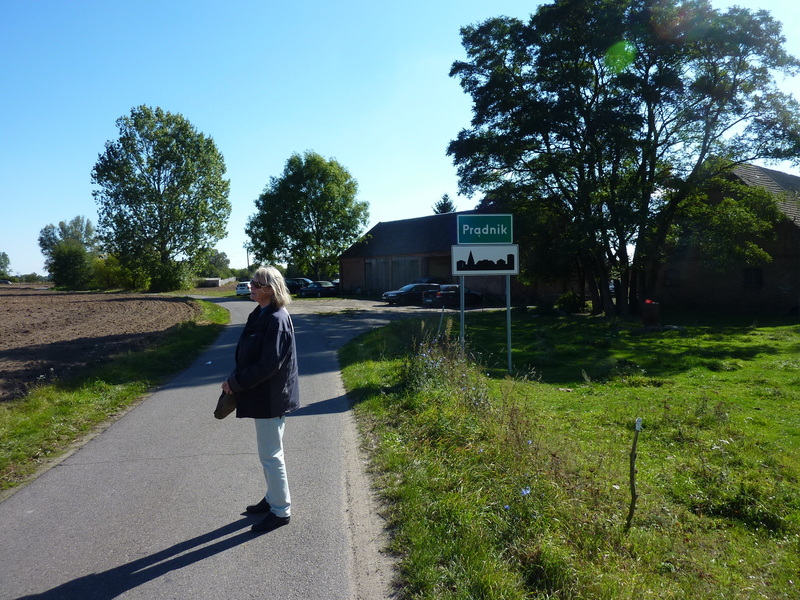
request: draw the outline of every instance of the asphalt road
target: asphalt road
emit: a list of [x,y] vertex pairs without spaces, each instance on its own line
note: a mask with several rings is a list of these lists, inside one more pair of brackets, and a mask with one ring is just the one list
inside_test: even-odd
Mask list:
[[[377,600],[390,597],[391,560],[381,551],[385,543],[383,527],[358,448],[358,436],[340,378],[336,350],[358,332],[413,313],[416,309],[384,307],[372,302],[333,300],[297,301],[291,307],[297,336],[302,407],[287,418],[285,445],[293,508],[290,525],[257,537],[248,530],[256,518],[243,516],[244,507],[262,497],[264,479],[257,457],[253,421],[231,416],[220,422],[212,417],[222,380],[232,368],[234,348],[244,319],[255,304],[245,300],[222,299],[233,321],[216,343],[184,372],[49,470],[0,503],[0,600],[24,598],[57,599],[186,599]],[[337,316],[328,313],[348,309]]]

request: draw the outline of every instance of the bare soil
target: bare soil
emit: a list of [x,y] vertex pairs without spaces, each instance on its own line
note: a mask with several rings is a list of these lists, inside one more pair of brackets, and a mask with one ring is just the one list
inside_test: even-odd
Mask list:
[[56,377],[66,378],[79,367],[105,360],[118,354],[152,345],[171,327],[194,318],[201,309],[188,299],[146,294],[58,292],[36,286],[4,285],[0,287],[0,402],[25,395],[32,384]]

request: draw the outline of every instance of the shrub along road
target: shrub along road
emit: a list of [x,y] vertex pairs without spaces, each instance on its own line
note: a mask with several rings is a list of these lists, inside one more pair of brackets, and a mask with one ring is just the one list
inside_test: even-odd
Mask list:
[[254,520],[241,514],[245,505],[257,501],[263,492],[263,478],[255,450],[255,437],[251,420],[230,418],[217,422],[212,415],[222,379],[229,373],[240,328],[254,304],[245,300],[221,299],[233,318],[219,340],[185,371],[85,445],[0,504],[0,598],[106,599],[117,598],[236,598],[324,600],[389,597],[391,563],[381,552],[384,543],[382,526],[359,455],[356,430],[342,386],[336,352],[342,344],[360,332],[398,318],[411,316],[417,308],[388,309],[371,301],[329,300],[297,301],[290,307],[297,331],[302,407],[288,418],[285,443],[293,504],[292,524],[265,535],[253,536],[249,529]]

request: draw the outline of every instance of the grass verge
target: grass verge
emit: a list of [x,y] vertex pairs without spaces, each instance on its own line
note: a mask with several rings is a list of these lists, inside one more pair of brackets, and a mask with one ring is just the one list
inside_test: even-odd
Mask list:
[[[800,409],[800,327],[795,322],[680,319],[674,327],[646,331],[633,322],[584,316],[558,317],[526,312],[512,316],[514,376],[505,375],[505,313],[468,315],[469,356],[463,354],[452,333],[451,320],[440,327],[437,320],[394,324],[357,338],[340,352],[344,379],[372,454],[372,462],[393,534],[392,549],[399,557],[401,598],[485,599],[800,598]],[[636,417],[644,419],[636,460],[638,498],[630,528],[625,525],[631,501],[630,458]]]
[[137,402],[144,394],[188,366],[219,334],[223,325],[229,321],[229,313],[223,308],[209,302],[199,302],[202,312],[194,321],[181,323],[170,329],[156,345],[145,350],[121,355],[106,363],[86,370],[67,381],[57,381],[37,386],[25,397],[0,404],[0,490],[9,489],[23,482],[49,461],[64,453],[71,445],[99,425],[113,418]]

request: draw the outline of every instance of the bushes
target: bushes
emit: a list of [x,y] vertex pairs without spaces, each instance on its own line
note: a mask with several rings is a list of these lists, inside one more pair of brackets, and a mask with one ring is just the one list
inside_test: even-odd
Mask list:
[[579,313],[584,311],[585,307],[585,303],[581,296],[572,291],[568,291],[560,296],[555,303],[555,307],[560,310],[569,314]]

